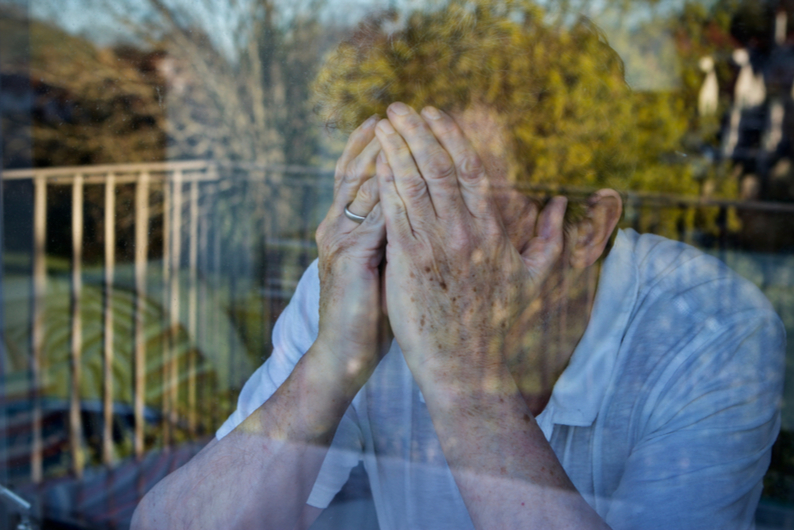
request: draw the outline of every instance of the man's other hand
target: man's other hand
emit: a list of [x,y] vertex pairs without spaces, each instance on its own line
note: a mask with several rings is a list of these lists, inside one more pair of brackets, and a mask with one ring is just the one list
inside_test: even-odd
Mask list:
[[[352,373],[361,372],[366,377],[375,366],[386,341],[388,327],[381,311],[381,294],[380,267],[383,260],[385,243],[385,223],[379,200],[377,184],[374,178],[376,157],[382,148],[374,133],[377,117],[373,116],[352,133],[336,166],[333,203],[316,233],[319,257],[320,293],[318,341],[334,354],[336,362],[344,365]],[[350,219],[344,213],[346,206],[351,213],[366,218],[360,223]]]
[[557,262],[563,247],[563,220],[566,204],[565,198],[555,198],[527,228],[534,236],[521,255],[511,242],[492,196],[489,176],[479,156],[451,117],[433,108],[426,108],[421,116],[406,105],[395,103],[388,110],[388,120],[382,120],[375,131],[383,150],[376,165],[382,207],[386,220],[387,240],[386,298],[394,333],[416,378],[423,372],[445,377],[466,388],[486,390],[492,368],[501,374],[504,363],[503,348],[507,336],[538,292],[551,267]]

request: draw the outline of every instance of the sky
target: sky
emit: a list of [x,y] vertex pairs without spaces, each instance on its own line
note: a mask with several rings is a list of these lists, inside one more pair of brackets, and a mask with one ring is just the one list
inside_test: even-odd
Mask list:
[[[131,35],[119,24],[117,19],[103,4],[107,1],[113,2],[118,6],[124,6],[130,17],[144,19],[151,15],[147,0],[14,0],[14,3],[28,4],[32,17],[54,23],[71,33],[87,37],[101,45],[111,44],[120,40],[130,39]],[[326,9],[328,16],[338,20],[343,16],[353,24],[368,12],[376,8],[384,8],[395,4],[403,6],[419,5],[426,2],[419,0],[333,0]],[[234,4],[239,4],[242,0],[209,0],[205,1],[187,0],[166,0],[165,4],[189,6],[197,18],[209,26],[217,25],[217,18],[213,16],[221,13],[228,14]],[[290,20],[295,13],[309,4],[309,0],[275,0],[283,20]],[[231,38],[228,31],[214,32],[219,38],[221,48],[230,48]]]
[[[131,20],[151,19],[152,13],[147,0],[0,0],[0,2],[27,4],[32,17],[54,23],[71,33],[84,36],[103,46],[122,41],[135,41],[134,35],[121,23],[108,6],[112,5],[119,9]],[[624,27],[617,27],[615,13],[605,8],[607,0],[582,0],[580,9],[604,30],[609,40],[628,65],[627,80],[633,88],[647,90],[674,89],[678,78],[672,39],[664,33],[654,37],[659,40],[658,56],[653,77],[643,70],[643,62],[627,60],[632,52],[631,39],[626,38],[632,25],[669,12],[682,6],[686,0],[660,0],[652,13],[646,2],[637,2],[629,15],[624,17]],[[186,6],[201,24],[208,28],[216,47],[233,60],[235,52],[235,39],[240,37],[234,29],[240,21],[243,9],[239,6],[247,0],[163,0],[166,4]],[[353,25],[369,12],[393,6],[402,10],[426,6],[434,2],[427,0],[330,0],[320,9],[323,16],[341,25],[348,24]],[[281,21],[288,24],[294,15],[310,5],[311,0],[275,0]],[[538,0],[540,4],[552,3],[557,0]],[[701,0],[708,4],[714,0]]]
[[[71,33],[85,35],[102,44],[107,44],[124,37],[125,32],[103,4],[110,3],[125,7],[132,18],[138,17],[145,18],[149,15],[148,0],[0,0],[0,3],[27,4],[33,17],[54,22]],[[355,23],[368,12],[392,6],[403,9],[420,7],[432,3],[427,0],[331,0],[322,9],[326,15],[339,21],[343,17],[348,23]],[[209,23],[213,14],[229,12],[231,6],[245,2],[244,0],[165,0],[165,4],[189,6],[192,11]],[[605,10],[606,0],[585,0],[580,3],[584,12],[606,28],[611,24],[611,13]],[[311,0],[275,0],[284,19],[289,20],[298,10],[306,9]],[[645,20],[654,15],[645,2],[637,2],[629,17],[624,20],[630,24]],[[687,0],[662,0],[657,3],[656,11],[658,15],[680,8]],[[552,4],[556,0],[538,0],[540,4]],[[701,0],[708,4],[712,0]]]

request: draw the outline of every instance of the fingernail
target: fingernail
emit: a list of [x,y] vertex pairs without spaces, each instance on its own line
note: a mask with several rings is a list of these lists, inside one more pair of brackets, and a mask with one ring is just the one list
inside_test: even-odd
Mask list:
[[400,102],[395,102],[390,105],[389,108],[390,111],[397,115],[405,115],[409,113],[409,107],[404,104]]
[[568,201],[568,199],[564,196],[558,196],[553,198],[554,204],[554,208],[559,212],[559,216],[562,220],[564,218]]
[[395,129],[387,119],[384,119],[379,122],[378,127],[384,134],[391,134],[395,133]]
[[[557,196],[552,199],[547,207],[556,210],[560,210],[561,214],[560,215],[561,221],[565,215],[566,206],[568,201],[567,197]],[[541,238],[547,239],[551,237],[556,224],[552,216],[547,216],[541,228]]]
[[541,228],[540,235],[543,239],[547,239],[551,236],[553,227],[554,226],[550,218],[545,219]]
[[368,129],[372,127],[376,123],[378,119],[378,116],[379,115],[375,114],[369,118],[362,124],[362,128],[364,129]]
[[432,120],[437,120],[441,118],[441,114],[435,107],[429,106],[423,109],[422,114]]

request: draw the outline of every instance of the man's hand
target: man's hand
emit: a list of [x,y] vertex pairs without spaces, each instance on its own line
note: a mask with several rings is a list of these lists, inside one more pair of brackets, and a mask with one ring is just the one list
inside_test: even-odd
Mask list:
[[[372,178],[375,174],[375,159],[381,148],[374,134],[377,118],[373,116],[352,133],[336,167],[333,203],[326,217],[318,228],[316,236],[319,254],[320,296],[318,341],[335,355],[336,362],[347,368],[351,374],[360,372],[365,378],[375,366],[386,334],[385,320],[381,314],[381,289],[379,269],[383,259],[385,242],[385,223],[378,197],[377,181]],[[346,205],[352,213],[367,217],[361,224],[347,218],[343,213]]]
[[555,199],[527,229],[536,233],[521,255],[514,247],[497,211],[483,163],[452,119],[428,107],[421,117],[403,104],[391,104],[388,119],[381,121],[375,131],[383,150],[376,168],[387,233],[386,301],[393,331],[424,397],[447,461],[476,528],[602,528],[605,524],[574,488],[523,399],[505,363],[505,348],[513,328],[524,326],[523,315],[562,252],[565,199]]
[[508,333],[521,323],[521,316],[536,295],[549,270],[558,260],[563,244],[562,222],[566,204],[565,198],[557,198],[535,219],[527,220],[526,230],[537,233],[521,255],[512,244],[496,207],[484,165],[455,122],[448,116],[432,108],[425,108],[422,117],[405,105],[393,104],[389,110],[389,120],[382,120],[375,131],[385,154],[379,157],[376,168],[388,232],[386,286],[388,309],[395,335],[413,372],[427,372],[448,376],[458,385],[478,390],[499,384],[499,380],[488,381],[504,364],[503,350]]

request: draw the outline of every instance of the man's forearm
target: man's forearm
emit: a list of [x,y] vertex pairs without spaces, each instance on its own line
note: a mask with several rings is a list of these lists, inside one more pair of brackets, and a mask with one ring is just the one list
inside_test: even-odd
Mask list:
[[418,379],[444,452],[476,528],[601,528],[607,526],[574,488],[528,408],[507,369],[469,383],[462,379],[452,380],[450,371],[436,374],[431,371]]
[[313,485],[340,420],[363,381],[363,375],[349,373],[348,368],[334,362],[317,342],[299,362],[290,376],[271,398],[221,441],[214,440],[188,463],[162,480],[142,500],[133,517],[132,526],[147,528],[232,528],[251,527],[290,528],[294,527]]

